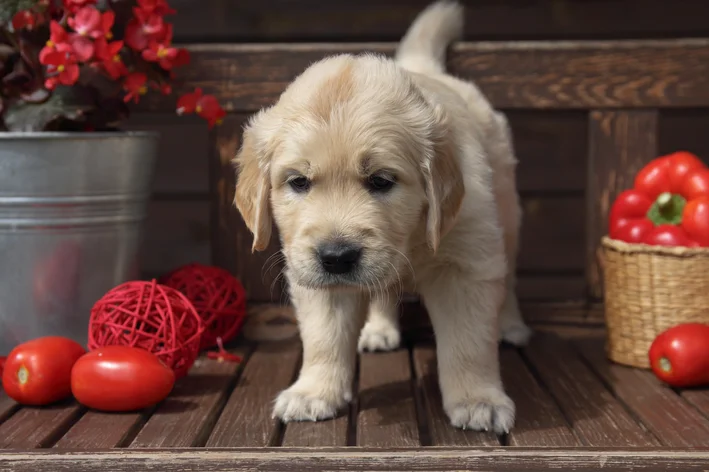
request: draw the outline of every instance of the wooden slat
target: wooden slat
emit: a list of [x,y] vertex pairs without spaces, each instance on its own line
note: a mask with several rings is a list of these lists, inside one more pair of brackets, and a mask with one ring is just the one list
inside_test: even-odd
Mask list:
[[537,332],[524,352],[543,384],[552,395],[579,438],[588,446],[603,447],[632,447],[653,446],[658,444],[656,439],[641,428],[592,372],[586,366],[566,342],[553,335]]
[[423,413],[425,417],[424,423],[426,427],[428,439],[431,446],[499,446],[500,442],[495,434],[461,429],[453,427],[445,413],[443,408],[437,372],[435,347],[422,345],[414,348],[413,359],[416,375],[417,386],[422,398]]
[[214,184],[216,201],[212,202],[215,217],[213,221],[212,250],[215,263],[225,268],[242,280],[250,300],[259,301],[275,301],[288,300],[283,291],[283,279],[278,277],[283,266],[276,255],[280,247],[277,231],[273,233],[270,246],[265,251],[252,253],[253,237],[233,203],[236,180],[235,168],[231,161],[235,156],[240,146],[243,125],[246,119],[243,114],[228,117],[215,133],[215,154],[212,158],[214,169]]
[[587,227],[587,272],[591,297],[600,299],[603,295],[602,274],[597,261],[597,250],[601,237],[608,232],[607,218],[610,207],[618,194],[622,191],[633,186],[634,178],[638,170],[658,155],[658,110],[633,110],[605,111],[597,110],[591,112],[589,124],[589,169]]
[[[547,197],[522,197],[523,218],[520,237],[520,245],[518,259],[518,268],[522,271],[562,271],[583,270],[585,263],[584,257],[585,227],[584,223],[585,203],[583,196]],[[565,224],[558,224],[561,220]]]
[[299,359],[300,347],[299,343],[287,343],[269,345],[265,344],[260,345],[247,362],[236,386],[229,398],[206,444],[207,447],[262,447],[273,445],[278,438],[281,423],[271,417],[273,402],[277,394],[293,382]]
[[[130,448],[171,447],[192,447],[202,445],[205,441],[215,423],[232,385],[243,363],[221,362],[201,357],[191,369],[188,376],[179,380],[170,396],[161,404],[130,444]],[[229,350],[243,357],[248,356],[248,347]]]
[[207,195],[209,191],[209,163],[207,157],[209,145],[209,134],[205,120],[194,116],[179,116],[174,111],[163,114],[135,113],[124,124],[124,129],[158,131],[160,135],[156,173],[152,189],[155,194],[179,194],[183,193]]
[[551,301],[555,302],[573,300],[582,300],[586,298],[586,279],[582,273],[574,274],[559,274],[559,275],[539,273],[525,273],[518,276],[517,281],[516,293],[521,300],[540,302],[547,302]]
[[54,447],[58,449],[71,449],[86,450],[112,448],[122,446],[133,437],[144,422],[150,410],[140,413],[107,413],[90,410],[86,412],[74,426],[58,440]]
[[209,472],[266,470],[275,472],[312,471],[422,471],[521,472],[546,472],[550,470],[582,472],[595,472],[599,470],[631,470],[641,472],[705,472],[709,459],[709,449],[616,448],[611,452],[597,448],[462,448],[382,449],[356,450],[344,448],[324,449],[309,448],[295,449],[276,448],[226,449],[207,451],[191,449],[134,451],[128,454],[124,451],[78,452],[26,452],[0,453],[0,469],[9,472],[55,472],[60,469],[81,472],[133,472],[147,469],[166,471],[192,471]]
[[[310,0],[294,2],[287,0],[274,0],[234,3],[230,0],[202,0],[198,2],[178,0],[172,3],[178,11],[174,18],[176,39],[191,41],[199,40],[244,42],[261,40],[308,41],[356,40],[360,41],[399,40],[419,12],[429,4],[431,0],[412,0],[405,2],[394,0],[334,1]],[[464,38],[468,40],[493,40],[646,37],[680,37],[707,36],[709,28],[703,20],[709,13],[705,3],[700,1],[667,2],[663,0],[619,0],[610,2],[601,0],[559,3],[544,1],[507,0],[503,1],[464,1],[466,18]]]
[[149,205],[141,256],[141,264],[144,275],[158,277],[181,265],[196,262],[210,264],[210,208],[208,199],[196,200],[175,199],[152,201]]
[[517,351],[511,348],[502,348],[500,355],[501,369],[504,387],[507,393],[513,400],[516,406],[516,416],[515,425],[509,435],[509,445],[514,446],[556,447],[573,446],[581,446],[580,440],[575,436],[561,412],[549,394],[543,390],[528,369]]
[[[709,39],[683,39],[660,41],[632,41],[460,43],[452,48],[448,65],[454,75],[474,79],[497,108],[567,108],[670,107],[695,107],[709,105]],[[329,54],[369,51],[392,55],[396,43],[325,43],[321,44],[188,44],[192,57],[192,63],[180,73],[186,84],[175,92],[180,93],[200,84],[206,92],[216,95],[229,111],[254,111],[265,105],[272,104],[289,83],[310,64]],[[171,110],[175,107],[172,97],[167,101],[154,94],[142,106],[156,110]]]
[[698,155],[705,163],[709,163],[709,142],[705,134],[709,126],[709,115],[706,109],[671,109],[669,110],[662,110],[659,127],[659,154],[665,154],[681,150],[689,151]]
[[364,447],[414,447],[419,445],[419,435],[408,350],[400,350],[384,353],[364,353],[360,357],[359,390],[357,432],[357,445]]
[[518,189],[522,192],[542,192],[546,194],[557,191],[570,192],[576,191],[581,192],[586,189],[586,166],[578,165],[585,160],[587,145],[587,113],[580,111],[513,110],[505,110],[512,132],[515,150],[519,161],[516,175]]
[[11,415],[13,414],[18,407],[17,403],[5,393],[1,388],[0,391],[0,424]]
[[709,418],[709,390],[705,388],[700,389],[684,389],[680,391],[681,396],[688,402]]
[[48,406],[42,407],[26,407],[22,408],[0,425],[0,449],[27,449],[51,446],[57,440],[76,422],[85,410],[72,400]]
[[315,422],[297,422],[289,423],[286,427],[282,445],[286,447],[329,447],[346,446],[348,442],[348,433],[349,415],[345,414],[330,420]]
[[614,392],[616,396],[630,408],[634,413],[664,445],[675,447],[704,447],[709,445],[709,419],[700,414],[672,390],[663,385],[649,371],[626,367],[609,362],[604,354],[603,339],[589,339],[587,340],[578,340],[576,344],[583,355]]

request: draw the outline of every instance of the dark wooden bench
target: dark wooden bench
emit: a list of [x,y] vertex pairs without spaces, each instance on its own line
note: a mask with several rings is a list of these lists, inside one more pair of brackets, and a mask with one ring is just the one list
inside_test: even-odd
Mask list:
[[[189,87],[200,86],[219,97],[230,113],[222,127],[199,135],[210,167],[209,186],[199,203],[174,197],[170,187],[176,180],[190,186],[192,181],[173,166],[185,159],[173,142],[161,166],[174,180],[160,180],[157,205],[170,201],[170,208],[207,220],[212,232],[198,236],[210,240],[211,260],[238,275],[249,288],[253,324],[270,313],[280,314],[274,325],[264,324],[260,341],[247,331],[232,348],[246,357],[240,365],[200,359],[188,377],[180,381],[170,398],[153,410],[131,414],[105,414],[89,411],[71,402],[47,408],[21,408],[0,393],[0,470],[41,472],[63,470],[205,470],[591,470],[632,466],[636,470],[709,470],[709,390],[674,390],[661,385],[650,372],[609,364],[603,352],[602,281],[595,258],[598,239],[605,231],[607,210],[615,195],[630,184],[634,172],[656,155],[683,146],[709,159],[706,112],[709,105],[709,39],[684,40],[549,42],[461,43],[450,54],[450,68],[458,75],[475,79],[496,105],[510,113],[521,161],[519,179],[525,212],[520,271],[520,292],[524,313],[538,333],[527,349],[500,348],[505,384],[518,406],[517,427],[505,437],[452,429],[441,411],[430,328],[415,300],[405,306],[405,347],[393,353],[363,355],[359,359],[356,400],[347,412],[332,421],[283,425],[270,418],[273,396],[293,380],[299,365],[299,347],[277,269],[264,271],[265,260],[278,249],[276,238],[267,252],[250,255],[251,239],[232,203],[234,175],[230,161],[239,145],[242,125],[250,113],[272,102],[295,75],[310,63],[328,53],[368,50],[391,53],[394,44],[190,45],[194,62],[185,75]],[[174,104],[157,100],[143,104],[145,113],[171,113]],[[289,331],[288,339],[270,340],[272,333]],[[147,114],[137,126],[153,127]],[[147,270],[163,270],[157,262]]]

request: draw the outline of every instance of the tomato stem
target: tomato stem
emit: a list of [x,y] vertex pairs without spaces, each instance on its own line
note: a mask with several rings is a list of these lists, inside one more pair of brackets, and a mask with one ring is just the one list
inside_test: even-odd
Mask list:
[[659,366],[662,371],[667,372],[671,372],[672,368],[671,362],[665,357],[661,357],[659,360]]
[[25,385],[27,382],[29,378],[29,372],[27,368],[23,365],[18,369],[17,373],[17,377],[20,384],[21,385]]

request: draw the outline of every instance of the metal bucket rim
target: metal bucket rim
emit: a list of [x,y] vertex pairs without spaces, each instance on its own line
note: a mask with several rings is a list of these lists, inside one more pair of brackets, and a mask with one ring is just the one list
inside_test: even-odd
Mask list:
[[0,140],[7,140],[30,139],[34,140],[45,139],[97,139],[133,137],[138,138],[151,138],[155,139],[159,137],[160,133],[156,131],[132,131],[82,132],[83,131],[69,132],[41,131],[30,131],[26,132],[20,131],[0,131]]

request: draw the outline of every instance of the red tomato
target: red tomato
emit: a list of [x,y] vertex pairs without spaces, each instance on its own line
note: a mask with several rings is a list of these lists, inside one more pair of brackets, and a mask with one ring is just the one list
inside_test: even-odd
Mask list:
[[56,336],[47,336],[28,341],[15,347],[6,359],[2,377],[2,381],[5,393],[19,403],[26,405],[47,405],[71,396],[71,371],[76,360],[86,353],[85,349],[78,343],[68,338]]
[[6,357],[2,356],[4,357],[0,357],[0,379],[2,378],[2,374],[4,369],[4,366],[6,361]]
[[679,226],[664,224],[655,227],[647,233],[643,242],[649,245],[672,246],[689,246],[691,242],[686,232]]
[[690,238],[698,243],[699,246],[709,247],[709,197],[703,196],[692,200],[688,201],[683,210],[682,222],[682,226],[685,230]]
[[611,238],[631,243],[640,243],[644,242],[648,234],[653,230],[654,226],[650,220],[646,219],[640,219],[636,220],[625,220],[629,222],[616,228],[612,234]]
[[610,209],[609,214],[609,236],[613,239],[623,240],[629,242],[638,242],[625,239],[620,235],[627,235],[629,230],[626,227],[630,225],[643,225],[648,226],[645,222],[649,223],[650,229],[653,225],[646,215],[653,202],[644,194],[633,189],[629,189],[622,192],[618,195]]
[[709,195],[709,169],[703,168],[699,168],[691,171],[685,176],[680,189],[677,193],[681,194],[688,201],[701,197]]
[[701,386],[709,384],[709,325],[697,323],[684,323],[671,328],[658,335],[651,345],[648,355],[652,370],[659,379],[668,384],[675,387],[688,387]]
[[75,364],[71,374],[72,393],[81,404],[93,409],[105,411],[133,411],[142,409],[158,403],[168,396],[173,387],[175,380],[174,372],[153,354],[143,349],[125,346],[106,346],[92,351],[80,358]]

